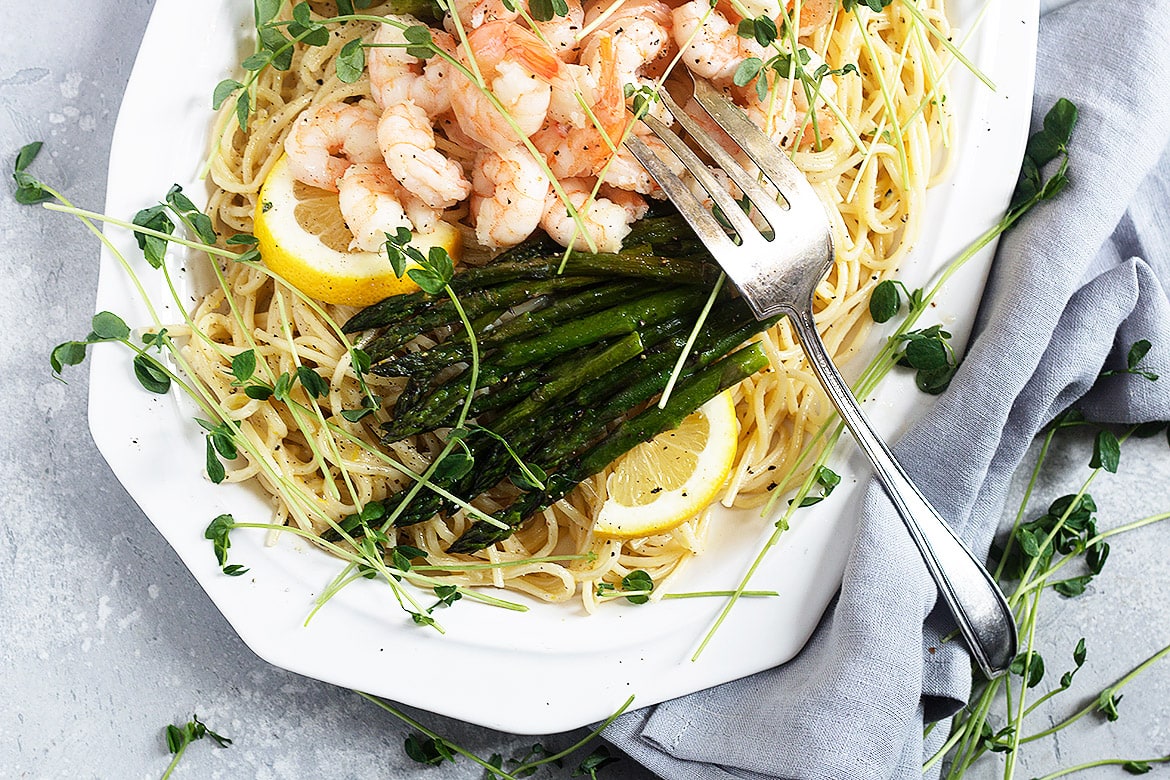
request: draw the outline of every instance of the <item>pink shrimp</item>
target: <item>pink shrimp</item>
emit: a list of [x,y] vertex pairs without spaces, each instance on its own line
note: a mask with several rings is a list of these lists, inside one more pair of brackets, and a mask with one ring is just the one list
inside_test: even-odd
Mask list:
[[[576,211],[579,219],[575,219],[560,196],[554,191],[550,191],[546,198],[544,210],[539,225],[559,244],[582,251],[589,251],[589,238],[598,252],[615,252],[621,249],[622,240],[629,234],[633,222],[645,214],[647,205],[639,196],[619,190],[606,189],[590,200],[596,183],[596,179],[575,178],[561,180],[560,184],[566,197]],[[588,239],[582,231],[582,226],[588,234]]]
[[352,163],[365,163],[380,162],[382,157],[377,142],[378,113],[367,100],[356,104],[333,102],[305,110],[294,122],[284,142],[284,147],[291,171],[297,180],[315,187],[337,192],[337,181]]
[[450,208],[468,197],[472,187],[464,176],[462,168],[436,149],[433,127],[425,112],[410,99],[386,107],[378,124],[378,140],[386,165],[401,184],[430,207],[438,209]]
[[544,124],[551,97],[551,81],[558,74],[561,63],[531,31],[516,25],[494,20],[474,30],[468,36],[469,53],[461,45],[458,52],[461,63],[470,68],[473,59],[488,89],[504,109],[505,117],[475,82],[460,75],[453,75],[450,84],[452,109],[463,132],[488,148],[501,153],[516,145],[521,139],[518,133],[526,137],[537,131]]
[[473,191],[471,206],[478,241],[491,249],[515,245],[527,238],[537,227],[543,211],[550,182],[539,164],[527,149],[521,146],[514,146],[501,152],[484,152],[477,158],[473,171]]
[[[426,111],[427,115],[433,118],[447,111],[450,105],[446,82],[450,76],[450,63],[437,54],[424,61],[407,52],[407,42],[401,27],[391,24],[382,24],[376,33],[368,55],[368,68],[372,95],[379,107],[384,108],[395,105],[404,100],[412,100]],[[443,31],[431,29],[432,42],[448,54],[454,55],[456,48],[454,38]],[[406,27],[421,25],[419,21],[409,14],[386,16]]]

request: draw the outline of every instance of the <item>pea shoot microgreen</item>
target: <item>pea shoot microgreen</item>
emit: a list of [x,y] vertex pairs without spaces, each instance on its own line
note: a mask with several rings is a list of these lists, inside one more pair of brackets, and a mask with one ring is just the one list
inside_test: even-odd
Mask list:
[[604,768],[620,761],[619,757],[612,754],[606,746],[602,745],[596,748],[582,760],[572,773],[571,777],[588,777],[592,780],[597,780],[598,772]]
[[13,177],[17,187],[13,195],[19,204],[30,205],[53,199],[52,193],[48,192],[40,182],[27,172],[27,168],[31,165],[41,151],[43,143],[38,141],[24,145],[17,153],[14,163]]
[[193,715],[191,720],[183,725],[171,724],[165,728],[164,733],[168,752],[174,756],[162,776],[162,780],[169,778],[178,764],[188,746],[194,742],[208,737],[223,749],[233,744],[231,739],[215,732],[199,719],[197,715]]
[[228,550],[231,545],[229,534],[237,525],[233,516],[229,512],[215,517],[205,530],[204,537],[212,542],[217,561],[223,573],[229,576],[239,576],[250,570],[239,565],[231,565],[227,564]]
[[[1003,545],[992,547],[995,576],[1002,584],[1017,618],[1023,646],[1010,668],[1010,677],[988,681],[976,678],[972,701],[956,717],[945,745],[924,764],[927,769],[949,755],[950,762],[944,777],[948,780],[960,780],[971,765],[989,751],[1005,754],[1005,775],[1010,778],[1022,746],[1057,733],[1084,716],[1095,712],[1109,722],[1120,718],[1121,689],[1154,663],[1170,654],[1170,645],[1159,650],[1111,686],[1106,687],[1082,709],[1047,728],[1026,734],[1024,718],[1045,702],[1073,688],[1074,678],[1089,657],[1084,637],[1072,648],[1072,667],[1063,673],[1056,685],[1029,703],[1026,691],[1036,689],[1046,676],[1045,661],[1035,645],[1040,594],[1049,588],[1064,598],[1079,598],[1102,571],[1109,556],[1109,538],[1170,518],[1170,511],[1102,531],[1098,528],[1098,506],[1087,490],[1096,475],[1117,470],[1121,447],[1139,426],[1135,426],[1120,437],[1103,427],[1097,431],[1088,465],[1091,472],[1078,492],[1056,498],[1036,519],[1024,521],[1032,488],[1026,491],[1010,534]],[[1090,425],[1080,413],[1073,409],[1056,417],[1046,430],[1029,484],[1034,486],[1055,437],[1062,431]],[[1058,777],[1092,766],[1142,764],[1149,760],[1107,759],[1059,771],[1045,777]],[[1005,723],[997,730],[991,726],[991,708],[1006,691]],[[1070,566],[1080,566],[1083,572],[1063,579],[1057,576]]]
[[842,7],[846,12],[855,11],[860,8],[864,7],[876,13],[882,11],[894,1],[892,0],[841,0]]
[[820,466],[816,471],[815,481],[820,493],[813,495],[805,495],[799,500],[798,508],[808,507],[819,503],[831,495],[834,489],[840,484],[841,476],[826,466]]
[[[505,761],[501,754],[496,753],[484,759],[450,740],[446,739],[385,700],[360,691],[354,692],[387,712],[414,730],[404,741],[404,750],[411,759],[427,765],[439,765],[447,761],[455,762],[460,755],[484,769],[483,780],[518,780],[533,775],[542,765],[562,766],[565,758],[593,743],[606,728],[629,709],[634,700],[632,695],[615,711],[577,742],[555,753],[539,743],[535,744],[523,754]],[[600,770],[618,761],[605,746],[598,746],[582,759],[574,776],[586,775],[595,780]]]
[[595,593],[598,598],[625,598],[629,603],[637,605],[648,603],[655,586],[653,579],[646,571],[639,569],[630,572],[621,579],[621,586],[620,590],[613,583],[599,582],[595,587]]
[[455,753],[441,737],[431,737],[419,734],[409,734],[404,741],[404,749],[408,757],[419,763],[430,766],[437,766],[446,761],[455,762]]
[[1158,379],[1158,374],[1143,367],[1142,363],[1152,347],[1151,341],[1145,339],[1140,339],[1132,344],[1127,353],[1127,364],[1125,368],[1101,371],[1101,377],[1114,376],[1128,374],[1137,375],[1149,380],[1154,381]]

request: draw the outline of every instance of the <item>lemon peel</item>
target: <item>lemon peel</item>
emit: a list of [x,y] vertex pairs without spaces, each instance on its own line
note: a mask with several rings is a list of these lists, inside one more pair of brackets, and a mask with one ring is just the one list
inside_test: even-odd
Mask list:
[[616,461],[607,480],[607,498],[600,511],[594,527],[595,534],[602,537],[624,539],[644,537],[667,532],[703,511],[716,497],[733,467],[738,445],[739,424],[731,391],[724,391],[691,414],[674,430],[664,432],[631,450]]
[[[415,291],[419,288],[408,276],[396,277],[386,255],[378,252],[350,251],[349,246],[352,236],[341,215],[337,194],[305,185],[294,178],[286,158],[282,157],[275,164],[263,183],[254,215],[254,233],[263,262],[275,273],[305,294],[326,303],[359,306],[370,305],[393,295]],[[440,221],[430,233],[413,233],[410,243],[426,255],[432,246],[442,246],[456,262],[462,252],[462,236],[451,223]]]

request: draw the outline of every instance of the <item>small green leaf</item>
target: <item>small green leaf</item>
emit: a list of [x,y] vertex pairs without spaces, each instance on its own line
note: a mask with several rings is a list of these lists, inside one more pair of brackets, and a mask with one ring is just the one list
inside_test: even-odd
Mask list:
[[901,307],[901,294],[897,283],[892,280],[884,280],[876,286],[871,294],[869,309],[873,320],[878,323],[883,323],[893,318],[899,311]]
[[143,387],[150,392],[158,394],[166,394],[170,388],[171,380],[165,368],[152,356],[144,354],[137,354],[133,361],[133,365],[135,376]]
[[1127,363],[1129,370],[1136,370],[1142,361],[1151,349],[1152,345],[1150,340],[1142,339],[1135,342],[1130,348],[1127,355]]
[[926,338],[908,340],[905,350],[905,357],[910,366],[916,369],[930,371],[945,368],[948,364],[948,357],[946,349],[941,340]]
[[221,484],[226,477],[226,472],[225,468],[219,459],[211,437],[206,438],[205,455],[205,466],[208,477],[214,484]]
[[249,349],[234,356],[231,363],[233,376],[240,382],[245,382],[253,377],[256,367],[256,356],[254,350]]
[[222,573],[228,576],[240,576],[250,571],[250,569],[238,564],[233,564],[222,567]]
[[[161,204],[138,211],[132,221],[134,225],[169,235],[174,232],[174,224],[165,213],[165,206]],[[134,235],[139,247],[143,252],[145,258],[153,268],[160,268],[164,260],[168,239],[135,231]]]
[[1108,721],[1114,721],[1118,720],[1120,715],[1118,711],[1117,706],[1124,696],[1120,695],[1113,695],[1113,688],[1106,688],[1099,696],[1096,705],[1097,711],[1101,712]]
[[108,311],[103,311],[94,315],[91,321],[92,336],[94,336],[99,340],[119,340],[128,338],[130,334],[130,329],[120,317]]
[[1101,541],[1090,546],[1086,551],[1086,563],[1090,570],[1094,574],[1100,574],[1102,570],[1110,552],[1110,546],[1107,542]]
[[242,61],[240,66],[245,70],[253,72],[261,70],[271,62],[271,52],[262,51],[251,54]]
[[1052,588],[1059,594],[1065,597],[1075,597],[1083,594],[1087,586],[1093,579],[1092,575],[1085,575],[1079,577],[1071,578],[1053,583]]
[[949,385],[957,370],[956,366],[949,365],[933,370],[919,370],[915,377],[915,382],[920,391],[933,395],[941,394]]
[[618,762],[619,758],[611,754],[607,747],[599,746],[583,759],[571,775],[574,777],[587,776],[595,780],[598,771],[611,764]]
[[1142,775],[1151,771],[1152,767],[1150,763],[1143,761],[1138,761],[1127,761],[1121,765],[1126,772],[1132,775]]
[[218,562],[221,567],[225,565],[227,551],[230,546],[229,534],[234,526],[235,521],[231,514],[221,514],[214,518],[205,530],[204,537],[213,542]]
[[[763,67],[763,62],[759,58],[753,57],[749,57],[744,59],[735,70],[733,77],[733,83],[737,86],[741,87],[745,86],[758,76]],[[741,21],[741,25],[745,23]]]
[[248,127],[248,122],[250,111],[250,96],[246,90],[240,93],[236,100],[236,115],[239,126],[242,130],[246,131]]
[[1073,653],[1073,658],[1077,668],[1079,669],[1085,662],[1087,654],[1085,639],[1082,637],[1078,642]]
[[1064,146],[1060,139],[1045,130],[1041,130],[1029,138],[1025,153],[1029,158],[1033,160],[1037,167],[1042,167],[1060,155],[1064,150]]
[[169,753],[174,754],[178,753],[187,742],[182,731],[176,726],[172,724],[166,727],[165,732],[166,740]]
[[535,464],[522,464],[521,472],[510,475],[510,479],[515,486],[523,490],[530,491],[544,490],[548,479],[547,471]]
[[1098,434],[1094,443],[1093,453],[1090,462],[1090,468],[1096,469],[1100,468],[1111,473],[1116,473],[1119,467],[1120,451],[1120,444],[1116,436],[1110,430],[1101,430]]
[[649,592],[653,591],[654,587],[654,583],[650,575],[643,570],[639,569],[631,572],[622,578],[622,587],[623,591],[643,591],[647,592],[634,595],[626,596],[627,601],[634,604],[643,604],[649,601]]
[[456,585],[436,585],[433,590],[441,605],[450,606],[456,601],[461,600],[462,594]]
[[14,172],[18,173],[23,172],[30,166],[40,152],[43,146],[43,142],[35,141],[25,145],[19,150],[14,162]]
[[328,395],[329,387],[327,380],[311,368],[302,365],[297,367],[296,374],[297,378],[310,396],[317,398],[322,398]]
[[59,376],[66,365],[77,365],[85,360],[87,343],[75,341],[71,341],[56,345],[50,355],[50,362],[53,372]]
[[362,75],[365,69],[365,56],[361,38],[357,38],[348,42],[340,51],[336,60],[336,70],[338,79],[344,83],[351,84],[356,82]]
[[1022,653],[1015,658],[1009,668],[1009,672],[1025,678],[1027,688],[1036,687],[1042,680],[1045,670],[1043,659],[1040,654],[1034,651],[1030,654]]
[[[454,762],[454,754],[450,747],[440,738],[434,738],[411,734],[407,737],[404,744],[405,751],[412,760],[427,765],[436,766],[448,760]],[[414,619],[421,624],[419,617],[425,618],[432,625],[434,621],[426,616],[419,616]]]
[[1070,140],[1078,118],[1078,111],[1075,105],[1065,98],[1060,98],[1054,103],[1045,116],[1043,122],[1043,129],[1063,144],[1067,145]]
[[255,0],[255,22],[257,27],[265,25],[274,19],[279,12],[284,0]]
[[473,467],[475,462],[473,457],[465,453],[459,452],[452,452],[447,455],[435,467],[432,477],[436,482],[447,483],[457,481],[468,474]]
[[217,111],[221,108],[224,102],[236,91],[243,88],[243,84],[233,79],[229,78],[221,81],[214,89],[213,94],[212,108]]
[[266,401],[274,395],[274,388],[262,384],[260,385],[250,385],[244,388],[245,395],[250,398],[261,401]]

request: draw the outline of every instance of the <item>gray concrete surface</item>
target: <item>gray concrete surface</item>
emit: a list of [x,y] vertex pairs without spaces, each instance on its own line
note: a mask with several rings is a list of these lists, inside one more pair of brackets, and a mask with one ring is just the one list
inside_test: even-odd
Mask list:
[[[408,729],[351,693],[268,666],[244,647],[109,471],[87,434],[85,370],[70,371],[67,385],[51,378],[47,359],[53,344],[87,333],[96,281],[97,244],[79,223],[16,204],[5,194],[0,196],[0,333],[0,391],[9,418],[0,428],[0,455],[8,471],[0,515],[0,778],[64,777],[129,778],[159,776],[168,763],[162,728],[195,713],[236,742],[229,750],[199,742],[188,751],[175,777],[334,778],[474,778],[481,774],[466,761],[435,770],[411,763],[400,748]],[[40,139],[47,145],[35,171],[79,204],[101,208],[108,148],[121,93],[152,4],[143,0],[49,0],[34,4],[0,0],[5,19],[4,47],[0,48],[0,155],[7,166],[23,142]],[[1108,568],[1083,597],[1069,601],[1046,594],[1040,639],[1054,684],[1077,637],[1087,636],[1090,657],[1072,690],[1029,717],[1038,729],[1074,710],[1138,661],[1170,642],[1169,523],[1116,540]],[[1029,777],[1102,756],[1144,757],[1170,753],[1170,659],[1127,688],[1115,725],[1087,717],[1061,737],[1026,748],[1016,777]],[[1170,450],[1162,437],[1126,446],[1121,476],[1102,478],[1093,488],[1104,528],[1170,508]],[[1057,448],[1037,491],[1037,506],[1078,486],[1088,459],[1089,438],[1075,434]],[[428,725],[482,755],[522,753],[535,739],[492,732],[417,712]],[[627,761],[602,776],[635,780],[650,776]],[[994,757],[968,777],[1000,776]],[[543,741],[563,747],[577,735],[556,735]],[[1090,773],[1094,777],[1126,776],[1115,767]],[[574,763],[544,777],[569,777]]]

